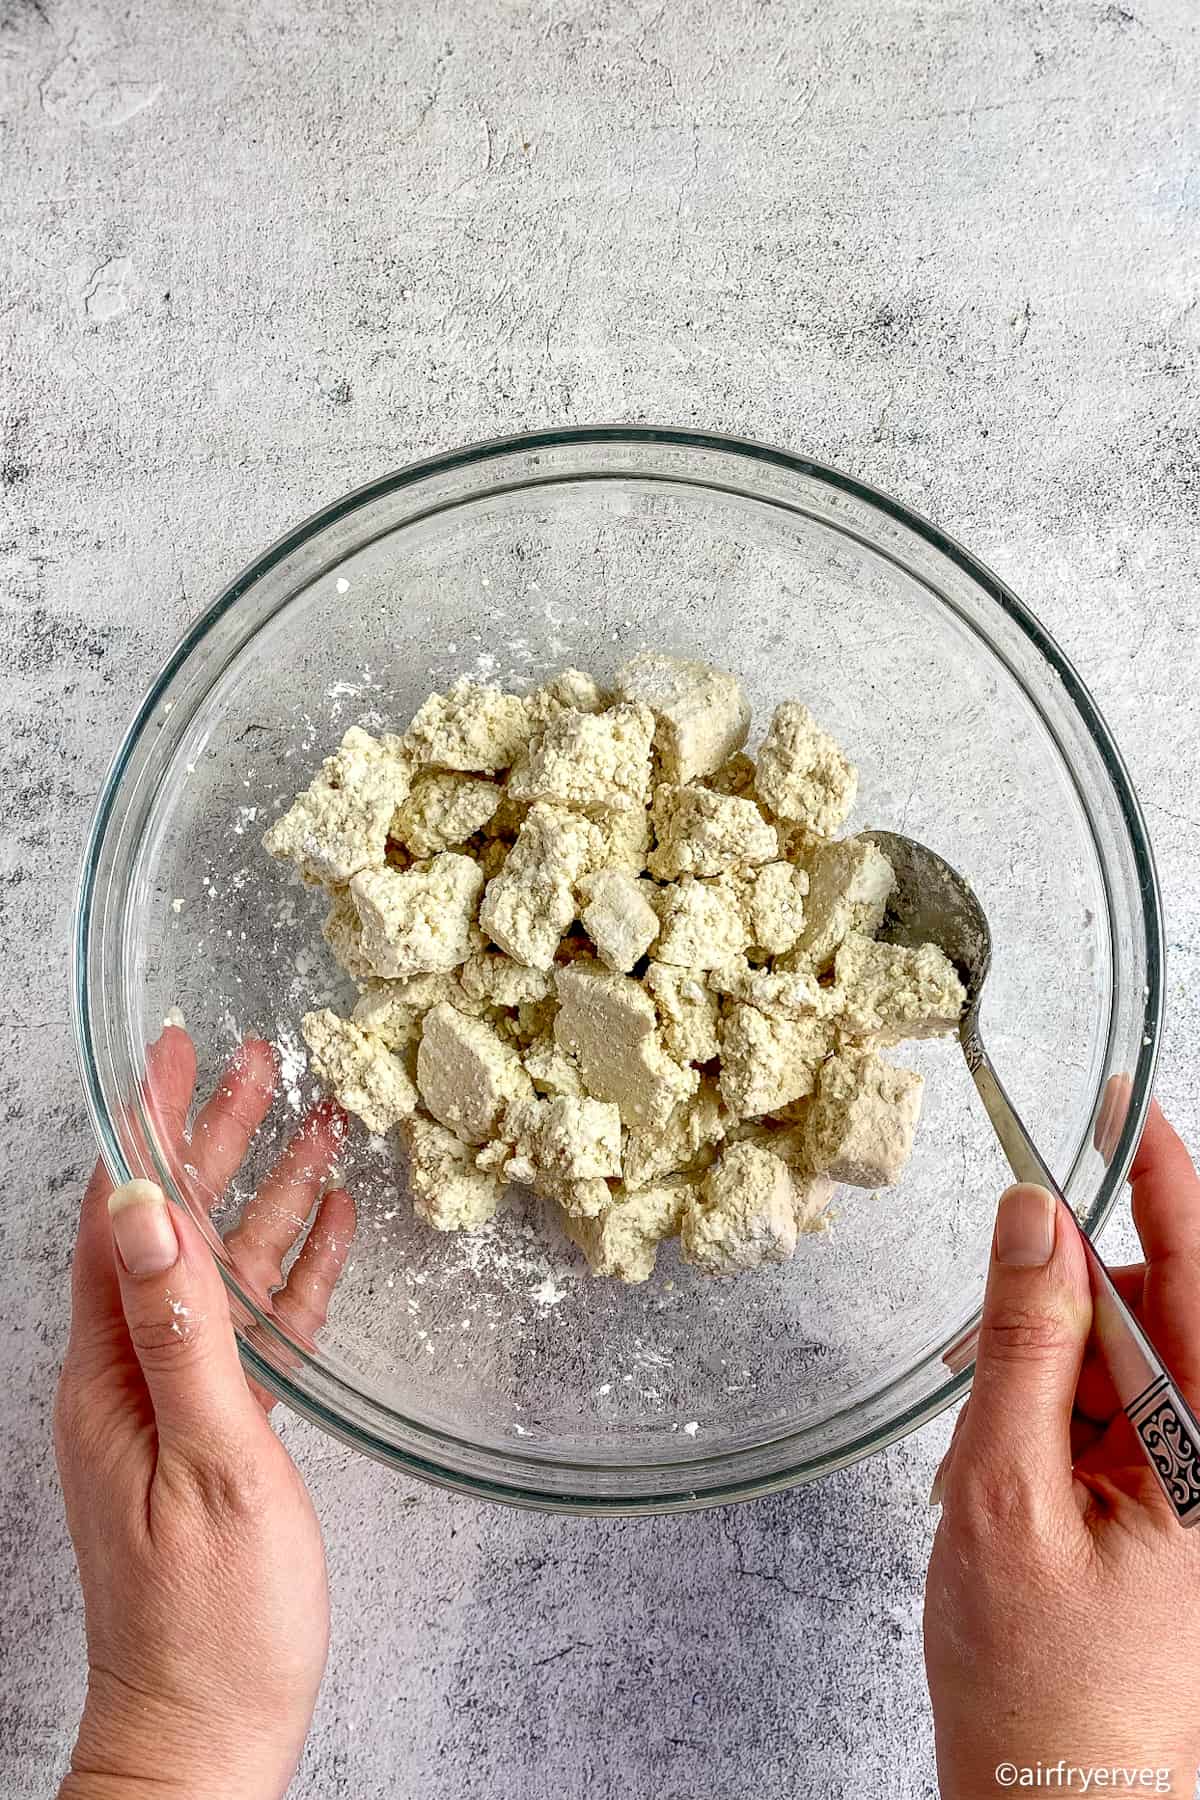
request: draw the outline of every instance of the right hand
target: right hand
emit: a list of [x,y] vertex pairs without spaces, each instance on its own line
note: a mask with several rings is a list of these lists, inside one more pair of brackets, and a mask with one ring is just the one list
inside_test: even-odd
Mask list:
[[[174,1800],[278,1800],[295,1770],[324,1666],[329,1628],[325,1568],[318,1523],[298,1473],[266,1420],[270,1399],[248,1384],[241,1367],[221,1275],[195,1223],[146,1182],[116,1192],[99,1164],[85,1196],[73,1269],[72,1330],[54,1413],[58,1462],[84,1595],[89,1670],[86,1705],[62,1800],[107,1800],[168,1791]],[[321,1193],[346,1125],[339,1108],[326,1101],[312,1110],[228,1240],[241,1272],[292,1331],[309,1338],[319,1327],[354,1231],[354,1207],[344,1189]],[[195,1079],[194,1049],[184,1031],[169,1027],[149,1054],[150,1099],[165,1141],[214,1200],[227,1188],[271,1102],[277,1080],[273,1051],[263,1041],[247,1040],[188,1136],[184,1135]],[[316,1218],[284,1284],[279,1268],[315,1205]]]
[[[1148,1791],[1193,1797],[1200,1754],[1200,1531],[1183,1530],[1163,1497],[1091,1339],[1091,1293],[1081,1241],[1070,1216],[1040,1188],[1018,1187],[1003,1196],[997,1222],[972,1392],[939,1474],[943,1510],[930,1565],[925,1608],[926,1659],[935,1718],[939,1779],[944,1800],[971,1800],[1012,1790],[1011,1772],[1066,1763],[1080,1769],[1152,1771]],[[1200,1407],[1200,1182],[1180,1141],[1155,1104],[1132,1169],[1133,1213],[1147,1261],[1113,1275],[1193,1407]],[[1148,1786],[1107,1781],[1105,1792],[1145,1793]],[[1079,1777],[1059,1791],[1084,1791]]]

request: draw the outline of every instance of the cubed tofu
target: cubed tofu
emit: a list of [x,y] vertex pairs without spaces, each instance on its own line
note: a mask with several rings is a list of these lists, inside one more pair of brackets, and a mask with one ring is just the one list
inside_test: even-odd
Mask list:
[[425,1017],[417,1057],[417,1087],[423,1104],[436,1120],[468,1144],[480,1145],[495,1134],[507,1105],[533,1097],[532,1085],[515,1048],[501,1037],[486,1021],[471,1018],[446,1003],[434,1007]]
[[516,1007],[522,1004],[544,1000],[554,994],[554,978],[548,970],[534,969],[514,961],[502,952],[489,949],[473,955],[463,964],[458,978],[466,995],[496,1007]]
[[629,1129],[664,1124],[674,1106],[696,1091],[699,1079],[694,1069],[683,1067],[668,1056],[658,1035],[656,1006],[641,985],[627,976],[605,970],[599,963],[583,961],[559,967],[556,976],[559,1006],[554,1022],[555,1041],[577,1062],[586,1090],[595,1097],[614,1102]]
[[684,1260],[710,1275],[733,1274],[789,1260],[795,1252],[797,1233],[792,1178],[783,1161],[752,1141],[728,1145],[702,1180],[698,1200],[687,1208],[681,1224],[681,1250]]
[[753,759],[740,750],[704,779],[705,785],[720,793],[738,797],[754,798],[755,765]]
[[613,1190],[608,1207],[597,1216],[568,1218],[564,1222],[567,1233],[585,1254],[592,1274],[634,1284],[646,1281],[654,1272],[658,1244],[678,1234],[685,1211],[694,1200],[696,1191],[689,1181],[678,1177],[630,1192],[618,1187]]
[[514,961],[539,970],[549,970],[562,937],[577,914],[576,889],[584,873],[592,866],[597,850],[597,830],[588,820],[565,808],[539,803],[531,806],[500,875],[488,883],[480,910],[480,923],[487,935]]
[[363,871],[352,879],[350,890],[362,926],[361,949],[376,975],[393,978],[424,972],[445,972],[463,963],[472,952],[471,928],[484,880],[473,858],[447,851],[426,862],[400,872],[388,869]]
[[565,1095],[581,1099],[586,1093],[576,1061],[558,1045],[550,1033],[536,1037],[523,1050],[522,1061],[537,1093],[548,1095]]
[[567,712],[552,721],[512,772],[507,789],[513,799],[528,802],[543,801],[591,813],[627,810],[645,806],[650,784],[654,718],[644,706],[621,703],[599,714]]
[[895,878],[890,861],[869,837],[852,837],[823,844],[810,858],[808,866],[809,881],[804,927],[795,947],[798,954],[822,973],[830,967],[840,943],[853,932],[870,937],[882,923]]
[[422,770],[414,779],[410,793],[393,817],[389,833],[417,859],[428,858],[476,834],[495,814],[504,791],[492,781],[448,771]]
[[621,1174],[621,1123],[617,1106],[590,1097],[558,1096],[527,1100],[509,1108],[504,1124],[504,1134],[513,1146],[504,1170],[507,1176],[559,1201],[569,1212],[591,1213],[608,1205],[609,1195],[604,1179]]
[[602,961],[612,970],[627,973],[649,949],[659,931],[659,918],[645,895],[648,885],[622,869],[605,869],[584,878],[580,890],[580,918]]
[[631,1130],[625,1134],[622,1156],[622,1179],[629,1190],[643,1187],[675,1172],[700,1170],[710,1164],[715,1154],[714,1148],[725,1135],[726,1119],[715,1083],[703,1078],[695,1094],[675,1107],[661,1126]]
[[527,698],[528,709],[536,731],[540,731],[567,712],[593,714],[602,711],[609,703],[609,698],[590,675],[575,669],[566,669],[533,691]]
[[887,1046],[905,1040],[951,1035],[957,1030],[967,995],[956,970],[939,947],[931,943],[914,948],[879,942],[851,933],[839,948],[834,963],[835,986],[841,997],[840,1027],[843,1035]]
[[322,934],[338,964],[359,987],[374,979],[373,968],[362,950],[362,924],[348,889],[334,890],[329,908],[322,925]]
[[651,874],[663,881],[685,875],[718,876],[779,858],[777,831],[763,817],[753,800],[722,795],[702,786],[689,787],[660,783],[655,790],[651,818],[657,841],[647,860]]
[[710,973],[710,984],[715,991],[750,1004],[771,1017],[798,1020],[812,1018],[826,1019],[836,1017],[840,1007],[841,995],[837,987],[821,987],[811,966],[782,970],[754,967],[741,960]]
[[751,712],[736,678],[698,661],[646,650],[618,671],[614,685],[619,696],[648,706],[655,719],[655,746],[663,775],[668,781],[683,784],[718,770],[747,740]]
[[751,945],[771,957],[786,953],[796,946],[804,929],[805,899],[809,889],[809,876],[804,869],[785,861],[771,861],[747,874],[742,881],[743,909]]
[[655,960],[691,969],[708,969],[726,964],[745,950],[748,940],[737,890],[727,881],[686,877],[659,890],[655,903],[662,926],[655,948]]
[[649,812],[639,807],[622,812],[612,812],[596,817],[594,847],[589,867],[597,871],[608,868],[620,868],[636,876],[645,870],[651,839]]
[[737,1118],[758,1117],[812,1093],[818,1071],[832,1044],[832,1026],[818,1017],[792,1019],[768,1016],[751,1005],[735,1002],[721,1022],[721,1066],[719,1084],[723,1102]]
[[403,1125],[400,1132],[408,1153],[408,1179],[415,1213],[433,1228],[442,1231],[475,1231],[486,1225],[496,1213],[504,1194],[505,1184],[497,1174],[476,1168],[470,1147],[434,1120],[415,1112]]
[[417,712],[401,742],[412,762],[463,772],[491,775],[509,768],[528,742],[534,727],[527,702],[523,698],[462,678],[446,694],[431,694]]
[[304,1015],[301,1028],[318,1078],[330,1088],[341,1105],[360,1119],[371,1134],[382,1135],[414,1111],[418,1096],[402,1060],[378,1040],[327,1008]]
[[923,1079],[918,1073],[889,1065],[870,1050],[846,1047],[828,1059],[821,1068],[807,1125],[809,1166],[836,1181],[874,1190],[898,1182],[911,1155],[923,1094]]
[[347,731],[337,752],[325,760],[319,774],[263,836],[263,846],[271,856],[294,862],[307,882],[342,887],[361,870],[383,867],[391,817],[409,794],[414,771],[393,736],[378,740],[357,726]]
[[657,1006],[663,1043],[669,1054],[680,1063],[706,1063],[719,1054],[718,1029],[718,1006],[715,996],[705,984],[705,971],[652,961],[646,970],[644,981]]
[[777,707],[756,761],[756,792],[766,807],[776,815],[825,836],[831,836],[848,817],[857,794],[857,772],[835,740],[818,725],[807,707],[791,700]]
[[798,1234],[817,1234],[828,1230],[830,1221],[830,1205],[836,1191],[836,1183],[826,1174],[807,1174],[798,1172],[793,1167],[791,1171],[793,1186],[793,1209]]

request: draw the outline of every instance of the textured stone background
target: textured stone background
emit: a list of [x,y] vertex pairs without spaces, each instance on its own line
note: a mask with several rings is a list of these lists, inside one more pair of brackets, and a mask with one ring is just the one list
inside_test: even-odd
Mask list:
[[[349,486],[413,456],[511,428],[607,418],[691,422],[808,449],[909,499],[979,551],[1034,606],[1083,669],[1132,766],[1158,846],[1173,962],[1160,1092],[1194,1142],[1200,1140],[1198,509],[1200,505],[1200,18],[1193,0],[793,0],[471,0],[393,7],[376,0],[0,0],[0,367],[0,573],[6,805],[0,868],[5,962],[2,1054],[4,1442],[0,1484],[0,1787],[11,1796],[52,1792],[81,1696],[81,1616],[49,1451],[48,1400],[65,1330],[64,1277],[79,1185],[91,1156],[67,1030],[67,937],[74,867],[90,802],[126,712],[189,617],[264,541]],[[404,1484],[292,1423],[284,1427],[325,1521],[336,1595],[334,1656],[296,1794],[746,1799],[767,1795],[932,1795],[934,1787],[920,1660],[919,1599],[932,1522],[923,1504],[945,1422],[809,1492],[692,1519],[592,1525],[512,1515]]]

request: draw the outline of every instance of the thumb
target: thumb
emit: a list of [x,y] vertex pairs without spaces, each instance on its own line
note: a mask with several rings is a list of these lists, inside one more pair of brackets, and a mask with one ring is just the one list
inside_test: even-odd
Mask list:
[[1068,1501],[1072,1482],[1070,1427],[1075,1392],[1091,1323],[1091,1295],[1082,1243],[1064,1204],[1039,1186],[1017,1185],[1003,1194],[997,1214],[972,1390],[952,1473],[967,1470],[987,1495],[1014,1500],[1020,1495],[1038,1510]]
[[159,1186],[139,1178],[112,1192],[108,1205],[123,1312],[130,1337],[153,1407],[160,1444],[188,1453],[199,1443],[218,1443],[236,1434],[245,1420],[259,1417],[242,1372],[224,1288],[216,1263],[192,1222],[179,1208],[171,1208]]

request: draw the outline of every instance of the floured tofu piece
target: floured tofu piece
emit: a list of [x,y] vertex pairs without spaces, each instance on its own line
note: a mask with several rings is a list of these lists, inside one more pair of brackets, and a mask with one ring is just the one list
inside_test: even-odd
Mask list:
[[391,817],[408,796],[413,776],[412,766],[400,752],[400,740],[390,735],[379,741],[357,726],[346,731],[338,750],[324,761],[320,773],[264,835],[261,843],[271,856],[292,861],[309,883],[341,887],[362,869],[383,867]]
[[882,923],[895,879],[890,861],[869,837],[851,837],[823,844],[808,860],[809,888],[806,904],[804,925],[795,950],[821,973],[828,969],[840,944],[851,932],[871,936]]
[[748,933],[754,947],[769,956],[781,955],[793,949],[801,938],[805,917],[805,898],[809,890],[809,876],[805,870],[787,861],[771,861],[745,875],[742,880],[742,905]]
[[657,841],[647,860],[651,874],[663,881],[685,875],[716,876],[779,858],[777,831],[764,818],[753,800],[722,795],[706,787],[686,787],[660,783],[655,789],[651,817]]
[[857,772],[835,740],[817,724],[807,706],[788,700],[776,709],[758,756],[756,771],[756,793],[772,813],[828,837],[842,825],[852,809],[857,792]]
[[322,924],[322,934],[336,961],[355,983],[361,986],[374,978],[374,972],[362,948],[362,924],[348,889],[334,891],[329,909]]
[[717,992],[749,1004],[771,1017],[794,1020],[834,1018],[840,1010],[842,995],[836,987],[821,987],[811,966],[801,965],[789,970],[752,967],[743,960],[713,971],[709,978],[711,987]]
[[606,966],[615,971],[627,973],[649,949],[659,932],[659,919],[647,897],[648,885],[622,869],[605,869],[584,877],[580,887],[580,920]]
[[616,1105],[589,1097],[558,1096],[527,1100],[510,1108],[504,1122],[504,1137],[512,1142],[512,1151],[503,1168],[506,1176],[558,1201],[569,1212],[590,1216],[608,1205],[610,1197],[605,1178],[621,1174],[621,1121]]
[[704,784],[719,793],[737,797],[754,798],[755,765],[753,759],[742,751],[738,751],[718,768],[704,777]]
[[514,961],[502,952],[489,949],[472,955],[462,966],[458,978],[465,993],[474,999],[498,1007],[517,1007],[523,1004],[546,1000],[554,994],[554,981],[550,971],[534,969]]
[[590,867],[594,870],[609,868],[623,869],[636,876],[645,871],[651,840],[650,815],[641,807],[621,812],[611,812],[597,817],[594,822],[596,835]]
[[484,1020],[473,1019],[443,1002],[426,1014],[417,1055],[417,1089],[427,1110],[439,1122],[469,1144],[480,1145],[495,1135],[507,1106],[533,1096],[532,1084],[515,1049]]
[[518,963],[547,971],[553,963],[561,939],[576,916],[575,890],[585,871],[593,865],[599,844],[595,828],[588,820],[565,808],[538,803],[531,806],[500,875],[487,884],[480,910],[480,925],[497,946]]
[[658,961],[691,969],[709,969],[727,964],[745,951],[748,940],[737,889],[724,879],[707,880],[685,875],[681,880],[660,889],[655,902],[662,928],[654,951]]
[[484,879],[473,858],[447,851],[422,864],[403,870],[366,870],[353,878],[350,891],[362,925],[361,950],[376,975],[393,978],[424,972],[446,972],[465,961],[473,949],[471,929]]
[[807,1123],[808,1165],[836,1182],[874,1189],[897,1183],[911,1155],[924,1087],[922,1075],[886,1063],[872,1051],[858,1048],[842,1048],[822,1065]]
[[669,1054],[678,1062],[705,1063],[715,1059],[719,1053],[717,1000],[705,982],[705,971],[652,961],[648,966],[643,979],[657,1006],[663,1043]]
[[407,1149],[409,1183],[415,1213],[437,1231],[477,1231],[493,1218],[504,1196],[504,1182],[498,1175],[476,1168],[470,1147],[439,1123],[417,1112],[403,1123],[401,1135]]
[[622,702],[600,714],[567,712],[552,721],[511,774],[507,792],[517,801],[542,801],[574,808],[588,814],[645,807],[650,784],[654,719],[646,707]]
[[951,1035],[957,1030],[966,1000],[965,988],[951,963],[937,944],[928,943],[912,949],[851,933],[839,948],[834,963],[835,985],[841,996],[841,1029],[844,1035],[887,1045],[905,1040]]
[[648,992],[630,977],[605,970],[598,962],[579,961],[557,968],[559,1007],[553,1025],[555,1040],[577,1062],[586,1090],[595,1097],[615,1103],[626,1126],[633,1128],[663,1125],[674,1106],[697,1090],[699,1078],[694,1069],[681,1066],[668,1055],[659,1038],[656,1008]]
[[723,1102],[738,1119],[769,1113],[812,1092],[819,1068],[832,1047],[833,1029],[827,1021],[817,1017],[793,1019],[769,1016],[750,1004],[734,1003],[721,1021],[721,1063],[719,1086]]
[[495,815],[504,791],[492,781],[448,771],[424,770],[416,775],[409,795],[395,813],[390,833],[417,859],[430,857],[476,834]]
[[534,1038],[525,1048],[522,1054],[522,1061],[536,1091],[545,1095],[563,1095],[581,1099],[586,1093],[576,1061],[556,1043],[551,1032]]
[[627,1131],[622,1156],[622,1178],[626,1187],[631,1190],[645,1186],[673,1173],[700,1170],[712,1162],[715,1147],[725,1135],[726,1119],[715,1083],[703,1078],[696,1093],[675,1107],[661,1126]]
[[327,1008],[304,1015],[301,1028],[317,1075],[345,1109],[358,1117],[372,1134],[382,1135],[415,1110],[417,1093],[402,1060],[377,1039]]
[[639,702],[650,708],[655,720],[655,746],[663,776],[670,782],[685,784],[717,770],[747,741],[751,712],[736,678],[701,662],[647,650],[635,657],[618,672],[614,684],[617,693],[626,700]]
[[733,1274],[789,1260],[795,1252],[797,1233],[792,1178],[784,1162],[753,1141],[744,1141],[726,1146],[715,1165],[703,1176],[697,1201],[687,1208],[681,1225],[681,1250],[684,1260],[710,1275]]
[[609,698],[590,675],[575,669],[566,669],[530,693],[527,698],[528,712],[536,731],[540,731],[567,712],[593,714],[604,710],[610,703]]
[[617,1186],[610,1197],[610,1205],[596,1217],[568,1217],[564,1221],[566,1232],[584,1253],[592,1275],[613,1278],[629,1284],[644,1283],[654,1272],[658,1244],[678,1234],[685,1211],[695,1200],[695,1188],[685,1177],[674,1177],[630,1193]]
[[401,741],[411,761],[456,771],[491,775],[510,768],[531,737],[533,725],[527,702],[523,698],[462,678],[446,694],[431,694],[416,713]]
[[798,1234],[817,1234],[828,1230],[830,1222],[830,1206],[838,1185],[826,1174],[805,1174],[792,1169],[793,1197],[793,1209]]

